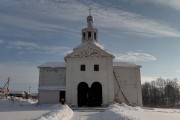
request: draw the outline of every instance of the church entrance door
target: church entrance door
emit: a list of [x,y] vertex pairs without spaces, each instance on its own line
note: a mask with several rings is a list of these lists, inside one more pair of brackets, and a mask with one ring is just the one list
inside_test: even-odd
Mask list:
[[87,83],[83,82],[81,82],[80,84],[79,82],[78,89],[78,105],[79,107],[86,106],[93,107],[97,106],[101,106],[102,102],[102,85],[98,82],[94,82],[91,86],[90,88],[89,88]]
[[101,106],[102,102],[102,85],[98,82],[94,82],[91,86],[91,88],[89,92],[88,105],[89,106],[93,107],[94,106]]
[[89,87],[88,89],[88,84],[84,82],[80,82],[82,83],[79,83],[78,88],[78,105],[79,107],[86,106],[87,106],[88,96],[88,91]]

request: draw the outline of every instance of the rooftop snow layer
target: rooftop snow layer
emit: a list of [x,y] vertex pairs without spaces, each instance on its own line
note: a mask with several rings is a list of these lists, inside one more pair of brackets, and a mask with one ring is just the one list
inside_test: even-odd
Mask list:
[[62,86],[41,86],[40,85],[39,90],[65,90],[66,89],[65,85],[60,85]]
[[86,42],[85,42],[81,44],[74,48],[74,50],[78,48],[80,48],[84,46],[89,43],[90,43],[100,48],[100,49],[105,50],[105,49],[102,45],[97,42],[93,41],[95,42],[88,41]]
[[134,63],[128,62],[113,62],[113,66],[117,66],[128,67],[141,67],[141,66]]
[[[37,67],[40,68],[46,67],[53,68],[62,67],[66,67],[66,63],[64,62],[47,62]],[[139,65],[134,64],[136,63],[126,62],[113,62],[113,66],[127,67],[142,67]]]
[[48,67],[52,68],[61,67],[66,67],[66,63],[64,62],[47,62],[45,63],[41,64],[43,65],[38,66],[38,68]]

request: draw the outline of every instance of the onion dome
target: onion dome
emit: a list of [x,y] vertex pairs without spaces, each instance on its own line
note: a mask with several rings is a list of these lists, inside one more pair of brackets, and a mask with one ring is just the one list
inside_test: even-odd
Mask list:
[[94,21],[94,19],[90,14],[87,18],[87,22],[90,21]]

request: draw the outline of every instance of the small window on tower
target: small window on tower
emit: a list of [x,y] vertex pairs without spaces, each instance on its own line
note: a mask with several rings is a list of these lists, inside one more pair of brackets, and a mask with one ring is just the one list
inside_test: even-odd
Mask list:
[[94,33],[94,38],[96,41],[96,33]]
[[99,71],[99,65],[95,64],[97,65],[94,65],[94,71]]
[[85,40],[85,32],[83,32],[83,40]]
[[85,65],[81,65],[81,69],[80,67],[81,71],[85,71]]
[[88,32],[88,38],[91,38],[91,32]]

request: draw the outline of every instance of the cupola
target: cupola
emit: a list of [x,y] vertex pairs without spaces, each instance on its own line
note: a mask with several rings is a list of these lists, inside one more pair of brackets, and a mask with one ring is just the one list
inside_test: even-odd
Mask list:
[[98,30],[93,27],[94,18],[93,17],[91,14],[91,8],[89,11],[89,16],[87,18],[87,28],[83,29],[82,30],[82,43],[85,42],[89,41],[96,42],[97,42],[98,32]]

